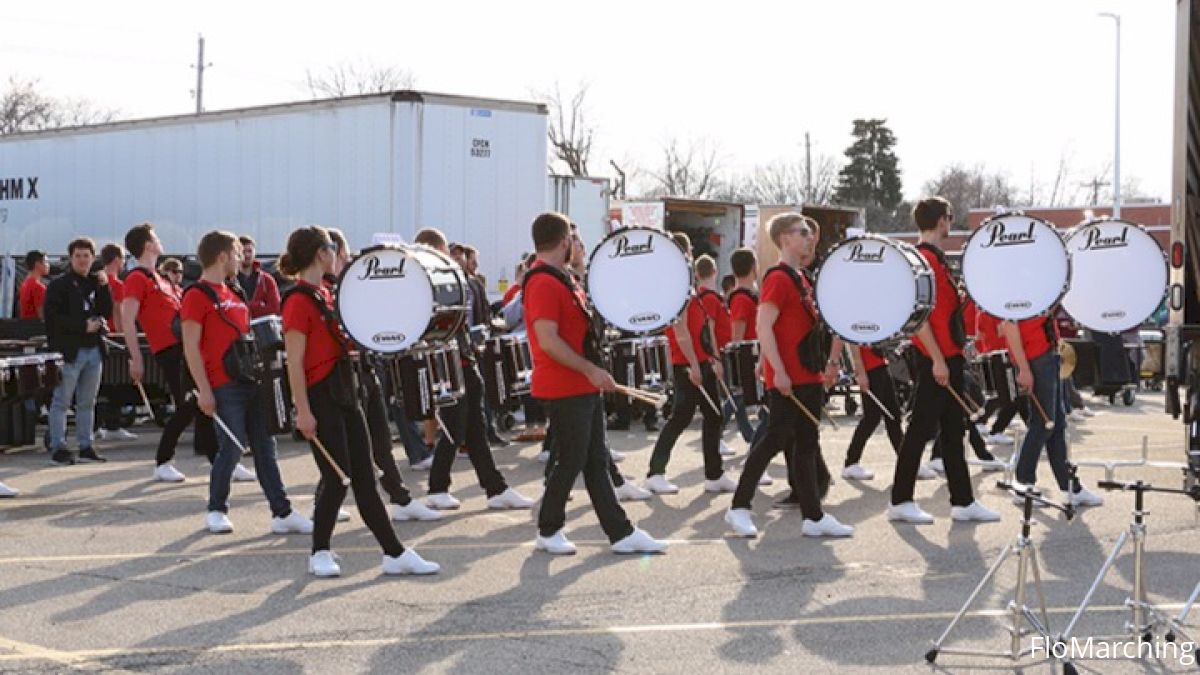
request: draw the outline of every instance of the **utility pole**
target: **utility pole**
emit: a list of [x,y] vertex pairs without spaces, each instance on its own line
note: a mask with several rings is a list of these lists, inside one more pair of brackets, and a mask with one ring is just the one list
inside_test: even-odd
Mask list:
[[[1098,206],[1099,192],[1100,188],[1108,186],[1110,183],[1102,181],[1098,176],[1091,181],[1083,183],[1081,183],[1081,186],[1091,188],[1092,191],[1089,206]],[[1114,213],[1114,218],[1120,216],[1115,211]]]
[[192,66],[197,72],[197,78],[196,87],[192,92],[196,101],[196,115],[203,113],[203,81],[205,69],[214,65],[210,62],[206,63],[204,59],[204,47],[205,41],[202,35],[198,35],[198,55],[196,63]]
[[808,132],[805,132],[805,163],[806,169],[805,184],[805,202],[812,201],[812,174],[811,147],[810,136]]

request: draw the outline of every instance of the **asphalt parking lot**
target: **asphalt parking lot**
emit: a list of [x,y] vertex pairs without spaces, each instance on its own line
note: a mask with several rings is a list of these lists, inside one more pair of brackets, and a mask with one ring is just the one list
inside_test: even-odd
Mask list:
[[[333,672],[577,673],[608,672],[966,672],[1013,669],[1011,660],[942,655],[932,667],[922,657],[999,553],[1019,532],[1019,509],[993,485],[999,475],[971,467],[979,499],[1005,516],[997,525],[952,524],[943,480],[918,482],[917,500],[939,520],[928,526],[894,525],[884,517],[894,459],[881,429],[867,447],[864,463],[879,475],[870,482],[837,481],[827,499],[827,511],[858,529],[850,540],[814,540],[801,537],[799,513],[771,510],[771,496],[785,489],[781,479],[754,503],[761,536],[755,540],[728,538],[722,517],[730,498],[703,493],[698,420],[676,448],[668,476],[682,491],[626,507],[642,528],[672,543],[665,556],[630,558],[611,555],[580,484],[568,509],[568,531],[580,550],[574,557],[553,557],[533,551],[534,528],[529,512],[489,512],[466,459],[456,461],[453,491],[464,507],[440,523],[398,523],[401,539],[444,568],[435,578],[381,577],[379,549],[357,515],[336,529],[333,545],[342,558],[343,577],[322,581],[306,574],[309,537],[270,535],[268,510],[256,484],[234,484],[230,517],[237,530],[222,537],[203,531],[208,466],[184,444],[178,466],[190,479],[177,485],[150,482],[156,430],[140,426],[137,442],[100,445],[108,464],[49,467],[45,453],[33,449],[0,456],[0,480],[23,491],[23,496],[0,502],[0,672],[120,671],[256,673]],[[1037,512],[1033,534],[1044,564],[1043,579],[1052,628],[1061,630],[1129,520],[1132,495],[1101,492],[1108,502],[1068,522],[1051,510]],[[1145,437],[1152,461],[1182,461],[1182,427],[1163,413],[1162,394],[1143,393],[1132,408],[1093,403],[1101,414],[1071,428],[1075,459],[1137,459]],[[1152,600],[1176,613],[1200,579],[1200,531],[1195,504],[1182,497],[1151,495],[1146,578]],[[956,647],[1007,649],[1004,609],[1015,584],[1015,564],[1007,564],[953,636]],[[1120,632],[1133,573],[1132,547],[1125,547],[1075,634],[1082,636]],[[307,511],[318,475],[306,449],[289,440],[280,443],[281,468],[293,502]],[[494,453],[509,482],[529,496],[540,495],[539,445],[515,444]],[[613,447],[627,454],[622,472],[643,477],[653,436],[640,431],[609,433]],[[1133,662],[1091,661],[1078,664],[1082,672],[1194,672],[1196,668],[1167,657]],[[831,467],[839,467],[855,420],[835,414],[840,430],[823,429],[823,451]],[[1116,478],[1180,486],[1178,469],[1142,467],[1119,470]],[[424,495],[426,475],[404,468],[405,480]],[[735,472],[746,446],[730,432],[726,437],[740,454],[726,464]],[[1104,471],[1083,467],[1080,478],[1093,487]],[[1053,672],[1050,664],[1026,662],[1024,672]],[[1200,613],[1191,614],[1193,638]]]

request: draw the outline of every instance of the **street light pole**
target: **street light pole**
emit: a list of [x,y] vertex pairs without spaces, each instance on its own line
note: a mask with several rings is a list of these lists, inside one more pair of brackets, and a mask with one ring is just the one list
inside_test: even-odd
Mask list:
[[1115,23],[1116,37],[1115,110],[1115,138],[1113,176],[1113,218],[1121,218],[1121,181],[1120,177],[1121,123],[1121,16],[1114,13],[1099,13],[1099,16],[1113,19]]

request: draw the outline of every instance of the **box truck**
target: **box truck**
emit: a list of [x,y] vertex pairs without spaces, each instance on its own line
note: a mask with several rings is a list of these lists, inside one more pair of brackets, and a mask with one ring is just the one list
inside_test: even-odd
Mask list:
[[650,227],[671,232],[683,232],[689,235],[695,256],[706,254],[712,255],[718,264],[719,276],[731,273],[729,258],[733,251],[742,245],[744,206],[735,203],[692,198],[667,197],[653,200],[629,201],[621,204],[619,214],[621,227]]

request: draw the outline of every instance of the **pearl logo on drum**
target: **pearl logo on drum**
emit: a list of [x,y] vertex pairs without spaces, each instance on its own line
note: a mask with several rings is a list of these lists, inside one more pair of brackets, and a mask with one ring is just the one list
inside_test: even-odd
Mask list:
[[381,280],[403,278],[405,277],[404,269],[407,258],[401,258],[398,264],[391,266],[385,266],[376,255],[371,255],[364,260],[365,271],[357,278],[360,280]]
[[614,240],[615,250],[610,256],[610,258],[622,258],[649,254],[653,253],[653,236],[647,233],[645,244],[631,243],[628,236],[622,236]]
[[881,243],[877,251],[871,252],[866,249],[863,244],[859,243],[854,245],[845,259],[846,262],[857,263],[884,263],[885,246]]
[[392,345],[401,344],[406,341],[406,337],[403,333],[397,332],[380,332],[371,337],[374,344],[385,345]]
[[1128,246],[1127,235],[1129,227],[1122,227],[1119,235],[1105,237],[1099,228],[1091,229],[1087,234],[1086,240],[1080,250],[1085,251],[1124,248]]
[[980,248],[988,248],[1030,244],[1036,241],[1034,234],[1035,222],[1030,220],[1027,230],[1009,232],[1004,222],[995,223],[990,232],[990,239]]
[[639,325],[656,322],[661,320],[661,315],[656,313],[644,313],[631,316],[629,319],[629,323],[633,325]]

